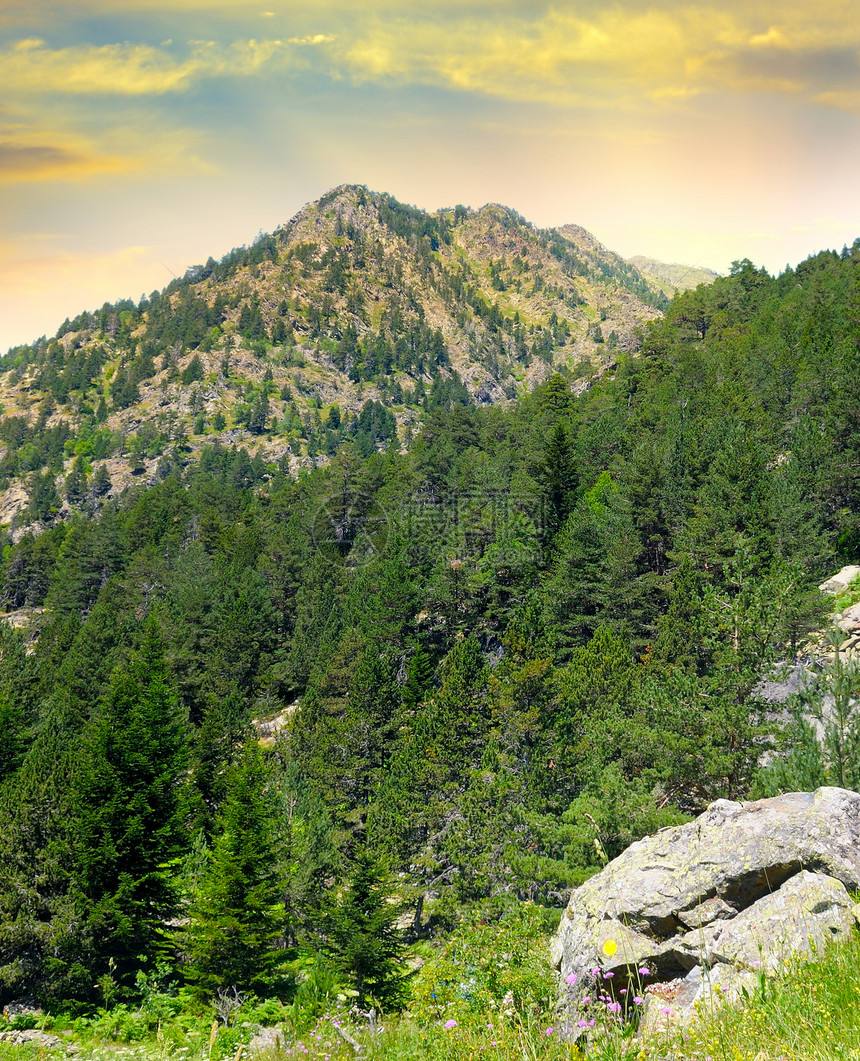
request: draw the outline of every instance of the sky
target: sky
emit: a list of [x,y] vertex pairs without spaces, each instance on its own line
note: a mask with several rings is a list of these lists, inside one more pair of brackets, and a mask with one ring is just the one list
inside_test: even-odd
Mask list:
[[362,184],[423,208],[503,202],[540,226],[579,223],[615,252],[726,270],[745,256],[774,274],[821,249],[849,246],[860,233],[860,31],[857,0],[616,0],[556,0],[422,0],[0,0],[0,350],[54,332],[66,316],[159,289],[192,264],[215,258],[286,222],[305,204],[343,182]]

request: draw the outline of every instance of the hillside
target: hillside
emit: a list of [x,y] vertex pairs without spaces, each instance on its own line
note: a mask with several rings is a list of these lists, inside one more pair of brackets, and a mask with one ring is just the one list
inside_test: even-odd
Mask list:
[[636,269],[644,276],[655,283],[668,298],[674,297],[679,291],[692,290],[700,284],[710,284],[718,278],[719,274],[707,268],[676,263],[666,263],[640,255],[626,259],[627,263]]
[[[831,605],[817,588],[830,573],[860,561],[860,246],[817,254],[776,278],[742,259],[727,276],[682,294],[642,329],[641,342],[583,388],[559,370],[518,399],[481,402],[453,370],[459,352],[435,339],[430,322],[479,334],[474,294],[458,317],[429,317],[439,290],[422,278],[427,308],[392,331],[389,355],[407,366],[365,380],[366,357],[387,350],[369,307],[338,340],[311,305],[286,310],[307,328],[308,364],[287,366],[266,332],[276,295],[247,300],[288,267],[276,233],[160,296],[143,309],[114,307],[65,329],[59,340],[14,351],[6,365],[10,400],[32,405],[0,421],[8,483],[26,483],[29,524],[8,530],[0,563],[0,727],[0,1003],[33,998],[58,1011],[132,1013],[163,984],[200,1013],[241,993],[269,998],[267,1013],[339,995],[396,1009],[408,991],[401,962],[407,943],[424,956],[466,918],[492,924],[525,908],[535,930],[556,917],[571,888],[639,837],[699,812],[711,801],[860,784],[860,671],[823,670],[816,696],[838,694],[839,712],[819,742],[808,726],[785,726],[763,694],[764,682],[824,624]],[[330,380],[340,379],[362,405],[309,404],[310,438],[272,427],[276,371],[320,372],[327,341]],[[434,262],[479,244],[490,221],[481,213],[459,217],[459,238],[406,260],[443,277]],[[206,409],[176,411],[170,394],[206,397],[211,386],[241,423],[209,427]],[[367,399],[417,370],[416,358],[427,365],[419,403]],[[294,252],[331,221],[325,201],[300,215]],[[146,335],[169,345],[162,384],[146,373]],[[377,292],[384,307],[411,284],[409,266]],[[222,325],[202,316],[208,290],[223,292]],[[99,470],[121,460],[133,485],[121,491]],[[288,258],[303,292],[324,271]],[[114,447],[128,416],[137,424],[123,456]],[[234,363],[260,380],[232,387]],[[515,298],[515,282],[504,273],[497,297]],[[189,417],[203,416],[202,433],[188,434]],[[283,460],[263,447],[291,445]],[[511,220],[515,241],[531,231]]]
[[[307,206],[286,225],[217,261],[210,260],[139,303],[108,304],[65,323],[54,338],[10,350],[0,362],[0,399],[8,425],[0,475],[0,522],[21,524],[69,510],[88,491],[75,470],[75,456],[84,457],[90,486],[98,475],[100,497],[140,480],[163,479],[173,459],[192,460],[206,443],[242,444],[267,459],[280,460],[294,472],[335,451],[343,437],[358,438],[362,452],[398,434],[403,439],[425,410],[454,399],[490,403],[511,399],[557,371],[581,380],[597,376],[623,352],[638,348],[642,327],[667,304],[660,288],[576,226],[539,231],[509,208],[491,204],[475,212],[460,206],[431,215],[360,187],[340,187]],[[41,452],[22,461],[15,452],[30,445]],[[63,484],[73,475],[72,497]],[[27,476],[42,474],[40,487]]]

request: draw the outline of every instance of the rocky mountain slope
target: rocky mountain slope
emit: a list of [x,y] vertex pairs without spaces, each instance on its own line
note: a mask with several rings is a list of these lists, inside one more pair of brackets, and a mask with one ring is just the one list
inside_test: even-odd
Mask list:
[[672,298],[676,292],[695,289],[701,284],[710,284],[719,277],[719,274],[711,269],[677,263],[665,263],[640,255],[626,259],[627,263],[635,268],[644,276],[655,283],[666,296]]
[[460,206],[431,215],[360,187],[343,186],[307,206],[286,225],[223,257],[189,269],[186,276],[140,302],[111,303],[64,323],[55,337],[12,349],[0,361],[0,445],[0,523],[43,521],[84,500],[165,475],[173,462],[194,459],[206,444],[242,445],[262,459],[283,461],[294,471],[332,454],[345,437],[366,449],[409,434],[421,412],[456,401],[495,402],[510,399],[556,371],[582,382],[602,372],[624,351],[636,351],[642,326],[660,314],[666,300],[659,286],[576,226],[539,231],[511,209],[492,204],[475,211]]

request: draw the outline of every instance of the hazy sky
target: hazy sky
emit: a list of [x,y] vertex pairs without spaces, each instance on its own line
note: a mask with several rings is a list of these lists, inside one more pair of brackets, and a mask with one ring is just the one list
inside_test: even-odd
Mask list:
[[305,204],[341,182],[360,183],[425,208],[502,201],[540,225],[581,223],[613,250],[726,270],[732,260],[747,256],[775,272],[822,248],[847,244],[860,234],[860,28],[857,0],[654,0],[557,0],[435,0],[259,0],[0,0],[0,349],[53,332],[67,315],[160,288],[189,265],[223,253],[286,221]]

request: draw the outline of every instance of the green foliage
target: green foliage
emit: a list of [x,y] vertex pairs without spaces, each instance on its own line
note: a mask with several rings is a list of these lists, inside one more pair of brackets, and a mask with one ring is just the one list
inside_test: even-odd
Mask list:
[[549,932],[540,910],[528,902],[517,906],[498,921],[470,923],[457,927],[438,952],[423,965],[415,982],[410,1013],[418,1021],[428,1023],[454,1019],[460,1024],[475,1023],[479,1020],[504,1020],[501,1013],[507,1009],[509,1018],[515,1013],[523,1016],[551,1012],[558,987],[548,962]]
[[87,750],[71,780],[71,839],[74,863],[74,886],[83,910],[82,934],[93,974],[129,987],[138,971],[152,960],[166,922],[176,908],[169,875],[170,860],[181,850],[179,793],[185,762],[184,732],[176,694],[166,670],[161,640],[155,622],[148,622],[139,651],[128,668],[119,666],[111,676],[110,688],[82,734],[80,748]]
[[335,966],[348,983],[360,1005],[376,1005],[388,1010],[400,1008],[405,998],[406,977],[403,965],[403,945],[395,923],[397,909],[392,903],[392,882],[381,863],[365,848],[360,848],[351,861],[347,888],[331,905],[324,923],[327,949]]
[[249,742],[240,760],[233,769],[212,847],[191,899],[188,928],[184,934],[183,948],[188,952],[184,972],[202,997],[212,997],[218,989],[260,990],[278,983],[287,956],[283,948],[284,920],[282,873],[269,775],[259,748]]

